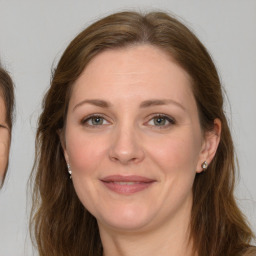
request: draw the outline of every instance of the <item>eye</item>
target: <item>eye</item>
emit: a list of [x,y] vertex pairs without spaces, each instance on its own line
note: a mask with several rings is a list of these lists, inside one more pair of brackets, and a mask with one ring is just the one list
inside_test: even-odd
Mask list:
[[109,124],[109,123],[103,116],[99,115],[92,115],[88,117],[87,117],[81,121],[82,124],[88,126],[100,126]]
[[164,128],[168,127],[173,124],[175,124],[175,123],[174,119],[166,115],[159,114],[155,116],[149,120],[148,124],[151,126],[162,128]]

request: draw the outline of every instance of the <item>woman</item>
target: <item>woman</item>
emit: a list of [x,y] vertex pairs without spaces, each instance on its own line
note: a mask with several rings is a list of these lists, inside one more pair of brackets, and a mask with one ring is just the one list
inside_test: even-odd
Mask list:
[[214,65],[207,51],[191,31],[174,18],[164,13],[151,13],[144,15],[134,12],[124,12],[111,15],[93,24],[82,32],[70,43],[59,62],[54,74],[50,88],[45,96],[37,134],[37,151],[35,165],[35,181],[32,216],[31,221],[40,255],[112,255],[203,255],[212,256],[255,255],[255,249],[249,245],[254,236],[233,197],[235,167],[233,143],[222,107],[223,103],[220,81]]
[[0,189],[3,185],[4,179],[6,174],[8,163],[9,153],[11,138],[12,123],[14,103],[14,90],[12,81],[10,77],[6,71],[1,67],[0,68]]

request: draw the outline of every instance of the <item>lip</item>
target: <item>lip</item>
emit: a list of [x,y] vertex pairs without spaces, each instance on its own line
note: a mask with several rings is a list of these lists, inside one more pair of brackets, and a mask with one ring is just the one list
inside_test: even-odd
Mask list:
[[128,176],[116,175],[110,175],[112,176],[108,176],[101,179],[100,180],[108,189],[119,194],[128,195],[136,193],[146,189],[153,185],[153,184],[157,181],[146,177],[133,175]]

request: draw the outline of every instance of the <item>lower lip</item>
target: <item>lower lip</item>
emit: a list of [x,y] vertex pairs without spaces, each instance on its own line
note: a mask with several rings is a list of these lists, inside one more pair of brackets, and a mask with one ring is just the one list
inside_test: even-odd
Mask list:
[[102,181],[105,186],[109,189],[117,193],[127,195],[133,194],[144,190],[151,186],[154,182],[144,182],[129,184],[123,184],[112,182],[106,182]]

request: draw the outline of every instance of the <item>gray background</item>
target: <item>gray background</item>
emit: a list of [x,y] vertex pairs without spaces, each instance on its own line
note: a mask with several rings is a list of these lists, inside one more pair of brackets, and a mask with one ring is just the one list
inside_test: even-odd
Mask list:
[[16,85],[17,117],[14,129],[9,171],[4,188],[0,193],[0,256],[23,256],[32,255],[31,244],[28,229],[28,218],[30,210],[30,205],[27,194],[27,181],[32,167],[34,154],[34,139],[36,128],[36,122],[41,109],[41,100],[49,85],[51,70],[56,64],[63,51],[72,38],[82,29],[92,22],[106,14],[121,10],[146,10],[157,9],[170,11],[180,17],[199,37],[209,50],[217,66],[229,99],[230,106],[227,100],[226,111],[230,121],[241,169],[240,179],[236,192],[239,203],[251,223],[252,227],[256,232],[256,171],[255,167],[256,125],[256,0],[248,0],[165,0],[152,1],[142,0],[110,0],[106,1],[92,0],[30,0],[0,0],[0,54],[2,62],[12,75]]

